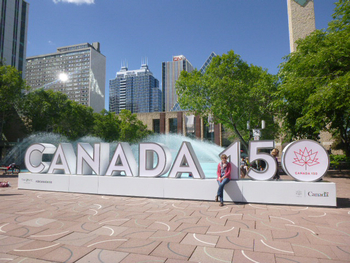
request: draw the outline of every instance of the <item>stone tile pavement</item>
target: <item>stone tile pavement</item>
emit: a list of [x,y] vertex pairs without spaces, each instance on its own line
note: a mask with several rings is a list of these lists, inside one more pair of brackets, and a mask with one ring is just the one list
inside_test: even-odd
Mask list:
[[[215,202],[122,197],[23,190],[17,190],[17,177],[0,177],[0,181],[9,181],[12,187],[0,189],[0,262],[83,262],[165,262],[169,263],[182,262],[272,262],[278,263],[303,262],[311,263],[350,262],[350,178],[324,178],[337,184],[338,208],[226,203],[222,208]],[[213,198],[217,190],[213,188]]]

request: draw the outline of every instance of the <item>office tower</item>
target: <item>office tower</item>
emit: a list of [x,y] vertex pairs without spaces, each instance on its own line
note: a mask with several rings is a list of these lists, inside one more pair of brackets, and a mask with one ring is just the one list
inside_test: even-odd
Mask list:
[[212,52],[202,66],[199,71],[202,73],[200,74],[204,74],[206,70],[210,64],[213,58],[217,56],[215,52]]
[[34,90],[42,88],[61,92],[67,95],[69,99],[77,102],[82,105],[91,106],[95,112],[99,112],[105,108],[105,101],[104,97],[105,91],[106,61],[106,57],[100,53],[100,42],[95,42],[91,44],[86,43],[58,48],[56,53],[49,54],[30,57],[27,58],[26,73],[26,80],[28,85]]
[[287,0],[288,14],[289,33],[290,45],[290,51],[292,52],[296,51],[296,45],[295,41],[301,38],[304,38],[311,33],[316,29],[315,23],[314,2],[313,0]]
[[6,65],[10,65],[15,67],[22,72],[23,78],[25,74],[25,61],[26,55],[27,35],[28,19],[29,5],[26,1],[22,0],[0,0],[0,15],[1,13],[0,22],[0,61]]
[[129,70],[124,65],[116,75],[115,79],[110,80],[109,85],[109,110],[118,114],[124,109],[129,110],[133,113],[158,112],[161,110],[161,92],[159,88],[159,81],[154,77],[147,64],[143,64],[139,70]]
[[169,62],[162,62],[162,105],[163,111],[177,111],[181,110],[178,104],[175,84],[182,70],[190,72],[194,69],[192,65],[183,55],[173,56],[173,61]]

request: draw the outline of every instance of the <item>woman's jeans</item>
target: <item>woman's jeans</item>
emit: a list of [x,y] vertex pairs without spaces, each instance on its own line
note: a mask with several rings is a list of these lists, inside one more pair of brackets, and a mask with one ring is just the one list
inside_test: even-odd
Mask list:
[[218,189],[217,195],[219,196],[221,204],[223,201],[223,193],[224,187],[230,180],[229,178],[225,178],[222,182],[217,181],[219,186]]

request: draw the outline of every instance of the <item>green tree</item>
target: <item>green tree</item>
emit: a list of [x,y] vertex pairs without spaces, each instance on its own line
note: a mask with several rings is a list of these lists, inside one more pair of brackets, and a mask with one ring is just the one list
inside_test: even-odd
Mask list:
[[73,140],[77,139],[84,136],[89,135],[93,133],[94,123],[94,116],[92,107],[87,107],[70,100],[68,100],[65,105],[66,107],[62,109],[60,118],[60,122],[55,125],[53,132],[62,134]]
[[112,112],[104,110],[99,113],[93,113],[93,109],[79,104],[73,101],[69,100],[67,96],[63,93],[40,89],[29,93],[24,97],[20,105],[20,110],[22,115],[26,120],[29,132],[51,132],[61,134],[72,140],[88,135],[93,135],[99,137],[108,142],[117,141],[135,142],[145,137],[151,133],[143,123],[137,119],[135,114],[131,114],[130,111],[124,110],[118,115]]
[[108,111],[104,109],[99,113],[94,113],[94,124],[93,135],[102,138],[104,141],[109,142],[116,141],[119,139],[120,133],[120,125],[121,121],[118,119],[117,115],[113,112],[108,112]]
[[94,115],[94,121],[95,119],[94,128],[94,136],[99,137],[108,142],[117,141],[127,142],[134,143],[142,139],[151,134],[151,131],[147,130],[147,126],[143,124],[139,119],[138,121],[136,114],[132,114],[129,110],[122,110],[120,114],[118,115],[113,112],[108,112],[107,110],[103,110],[100,114],[96,113]]
[[15,67],[2,65],[0,62],[0,136],[0,140],[2,140],[2,135],[5,122],[11,118],[15,113],[16,115],[16,110],[23,95],[23,92],[28,88],[25,83],[20,74],[20,73]]
[[62,116],[61,118],[62,109],[66,107],[68,99],[66,95],[59,92],[55,92],[51,90],[40,89],[35,91],[30,92],[24,97],[22,102],[20,106],[20,111],[27,121],[27,127],[29,128],[29,132],[53,132],[58,123],[60,123]]
[[273,119],[273,113],[270,109],[269,105],[274,99],[272,94],[276,91],[277,85],[276,76],[270,74],[265,70],[260,67],[248,64],[232,51],[227,52],[229,53],[214,58],[207,70],[203,75],[197,70],[190,72],[182,71],[179,79],[176,84],[176,88],[179,102],[181,107],[194,112],[205,118],[211,114],[214,118],[215,122],[222,123],[224,127],[232,131],[246,149],[248,148],[248,141],[250,138],[250,133],[247,129],[247,121],[250,121],[252,128],[259,127],[262,120],[266,121],[266,128],[263,133],[264,139],[273,138],[278,128]]
[[317,30],[305,38],[297,42],[297,50],[285,57],[286,61],[280,65],[279,75],[281,82],[277,95],[281,99],[276,101],[275,105],[283,124],[284,129],[287,135],[287,139],[300,138],[316,138],[320,131],[327,131],[340,138],[342,147],[348,157],[350,153],[350,35],[350,0],[340,0],[336,5],[335,12],[333,16],[334,20],[330,22],[327,30]]
[[66,136],[70,139],[75,139],[92,133],[94,120],[93,119],[93,109],[79,104],[73,101],[69,100],[67,96],[63,93],[40,89],[29,93],[25,96],[21,103],[20,108],[22,114],[25,118],[30,132],[52,132],[61,134]]
[[120,121],[120,135],[119,140],[122,141],[134,143],[140,140],[141,139],[146,137],[152,133],[151,131],[147,130],[147,126],[146,125],[141,122],[143,121],[138,120],[136,114],[132,114],[129,110],[122,110],[118,117]]

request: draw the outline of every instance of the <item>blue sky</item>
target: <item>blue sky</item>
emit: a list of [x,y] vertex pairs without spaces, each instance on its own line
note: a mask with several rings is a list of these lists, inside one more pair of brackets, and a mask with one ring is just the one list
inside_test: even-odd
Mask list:
[[[109,80],[115,78],[116,72],[120,70],[122,61],[127,61],[129,69],[140,69],[141,61],[147,58],[149,67],[157,79],[161,82],[161,62],[166,61],[171,61],[173,55],[184,55],[196,68],[200,68],[212,51],[219,55],[232,50],[247,62],[267,69],[271,73],[277,73],[279,64],[283,61],[283,57],[289,53],[289,41],[287,7],[287,0],[26,0],[30,5],[28,34],[27,57],[31,56],[54,53],[58,47],[83,43],[101,42],[101,53],[106,56],[106,106],[108,110],[108,86]],[[326,28],[334,9],[336,0],[315,0],[316,29]]]

